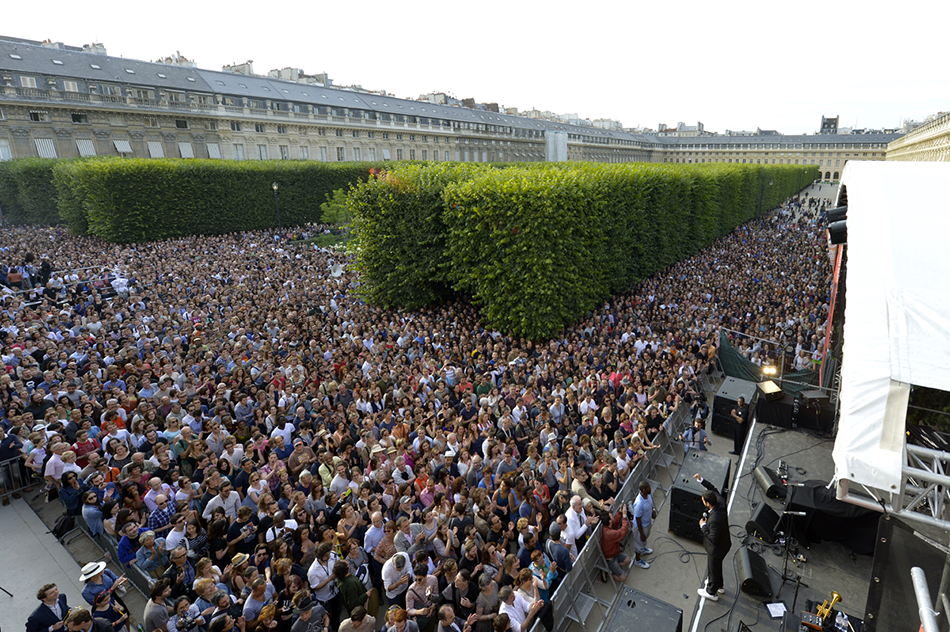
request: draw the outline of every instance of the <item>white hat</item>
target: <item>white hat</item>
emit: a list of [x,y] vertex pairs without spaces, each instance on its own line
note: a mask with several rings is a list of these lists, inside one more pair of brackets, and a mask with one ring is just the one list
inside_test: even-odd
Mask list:
[[91,562],[82,567],[82,574],[79,580],[81,582],[85,582],[102,572],[107,567],[107,563],[103,561],[98,562]]

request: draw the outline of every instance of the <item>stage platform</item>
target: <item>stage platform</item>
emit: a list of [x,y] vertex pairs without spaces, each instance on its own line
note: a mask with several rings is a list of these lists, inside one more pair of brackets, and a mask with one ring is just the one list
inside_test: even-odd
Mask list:
[[[832,458],[833,439],[802,431],[774,427],[755,422],[743,453],[738,457],[728,455],[733,443],[731,438],[710,434],[713,443],[709,451],[732,460],[731,487],[728,498],[730,523],[733,546],[723,566],[726,593],[716,602],[705,602],[696,593],[706,577],[706,558],[701,544],[668,532],[671,507],[663,490],[655,494],[658,517],[648,542],[655,552],[646,558],[652,566],[646,570],[632,567],[624,584],[683,611],[683,630],[690,632],[734,632],[742,622],[756,630],[798,630],[799,617],[808,599],[820,603],[837,591],[844,599],[836,608],[851,616],[863,619],[872,567],[872,555],[856,555],[843,544],[825,541],[798,547],[804,562],[789,561],[788,574],[802,577],[797,596],[795,582],[782,584],[784,558],[778,546],[772,547],[745,533],[746,524],[760,504],[766,502],[779,516],[784,509],[783,500],[767,499],[751,474],[756,464],[776,469],[781,459],[788,464],[790,483],[820,480],[830,482],[834,469]],[[754,597],[738,591],[740,551],[748,545],[761,556],[766,565],[773,598]],[[789,612],[785,629],[780,620],[770,620],[765,601],[782,601]],[[674,468],[658,477],[667,490],[672,483],[672,474],[691,476],[694,472]],[[619,594],[608,584],[597,584],[599,598],[611,600]],[[681,445],[677,445],[677,462],[684,463]],[[627,544],[626,553],[632,555],[632,538]],[[575,623],[571,627],[572,632],[583,629]]]

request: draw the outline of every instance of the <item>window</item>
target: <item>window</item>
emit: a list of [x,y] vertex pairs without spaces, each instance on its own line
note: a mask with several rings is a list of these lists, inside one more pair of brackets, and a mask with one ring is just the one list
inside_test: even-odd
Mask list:
[[422,150],[421,160],[425,161],[428,159],[427,156],[427,150]]
[[369,151],[369,153],[368,157],[369,161],[376,161],[376,149],[374,148],[369,148],[368,153]]
[[91,139],[77,139],[76,141],[78,152],[81,157],[93,157],[97,155],[94,143]]
[[83,124],[88,123],[88,118],[87,114],[83,113],[71,113],[71,119],[73,123],[78,123]]
[[0,139],[0,161],[12,160],[12,153],[9,145],[9,141],[5,139]]
[[43,111],[30,111],[29,115],[30,121],[35,122],[43,122],[47,120],[47,113]]
[[21,76],[20,79],[21,86],[25,88],[31,88],[36,89],[36,78],[29,76]]
[[131,69],[125,69],[125,72],[129,74],[135,74],[135,71]]
[[267,146],[264,144],[257,144],[258,160],[267,160]]
[[323,162],[328,162],[327,147],[320,147],[319,150],[319,160]]
[[309,147],[305,146],[300,146],[299,149],[300,154],[300,158],[303,160],[309,160]]
[[277,129],[278,134],[287,134],[287,127],[283,125],[279,125],[278,124]]
[[158,119],[153,117],[150,117],[146,118],[146,126],[156,128],[160,127],[160,124]]
[[180,157],[186,159],[192,159],[195,157],[193,148],[191,142],[178,142]]
[[396,153],[397,155],[396,159],[399,160],[403,160],[403,149],[397,149]]
[[159,141],[147,141],[147,145],[149,153],[152,158],[165,158],[163,144]]
[[434,161],[438,161],[439,159],[439,152],[438,150],[434,150],[433,153],[433,159]]
[[289,146],[285,145],[279,145],[280,156],[282,160],[289,160],[290,158]]
[[403,139],[403,135],[401,133],[397,133],[396,136],[396,140],[401,140]]
[[151,98],[151,94],[149,90],[145,89],[135,89],[133,92],[135,99],[147,99]]
[[38,138],[34,140],[39,157],[46,158],[56,158],[57,156],[53,139],[49,138]]
[[237,160],[244,160],[245,156],[244,145],[242,144],[233,144],[233,148],[234,158]]
[[265,125],[260,123],[255,123],[255,132],[258,133],[265,133]]
[[360,137],[360,133],[359,130],[353,130],[352,133],[352,137],[354,138],[358,138]]
[[389,138],[389,133],[385,133],[385,131],[382,136],[383,140],[388,140]]
[[336,150],[337,161],[344,161],[345,159],[345,148],[343,147],[337,147]]
[[326,136],[326,129],[324,128],[318,128],[318,136]]
[[[428,137],[427,135],[423,135],[422,138],[422,142],[428,142]],[[494,144],[494,141],[491,142]]]
[[368,131],[367,133],[367,137],[370,139],[374,139],[375,137],[375,132],[373,131]]
[[167,77],[165,74],[161,73],[157,73],[157,75],[159,78],[166,79]]
[[231,121],[230,125],[231,129],[231,131],[236,132],[240,132],[242,131],[242,127],[240,122],[236,121]]
[[175,124],[176,124],[176,128],[181,129],[188,129],[188,124],[187,120],[183,119],[176,119]]
[[352,150],[353,161],[357,161],[361,160],[360,149],[359,147],[354,147]]
[[20,55],[11,53],[9,54],[10,58],[17,60],[22,60],[22,58]]
[[93,69],[100,70],[101,68],[99,65],[95,64],[90,64],[90,67]]
[[206,122],[205,128],[212,131],[216,131],[218,129],[218,125],[217,121],[210,121]]
[[221,159],[220,146],[216,143],[209,143],[206,145],[209,157],[209,158],[214,159]]
[[173,92],[169,92],[168,97],[169,101],[179,103],[185,100],[183,93]]
[[415,134],[410,134],[409,136],[409,140],[411,141],[415,141]]
[[336,136],[338,137],[342,137],[343,135],[343,130],[341,129],[337,129],[336,132]]
[[414,149],[410,149],[409,152],[409,159],[411,160],[415,160],[416,158],[416,152]]
[[78,86],[77,82],[73,81],[64,81],[63,83],[64,87],[64,91],[69,92],[79,92]]

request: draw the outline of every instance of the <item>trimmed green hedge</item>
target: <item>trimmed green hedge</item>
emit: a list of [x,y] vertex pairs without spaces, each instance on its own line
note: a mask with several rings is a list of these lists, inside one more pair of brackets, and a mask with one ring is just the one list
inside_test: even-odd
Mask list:
[[216,234],[277,227],[277,213],[271,182],[277,182],[281,225],[285,227],[320,221],[320,205],[332,191],[367,179],[371,163],[324,163],[304,161],[236,161],[114,158],[71,162],[56,169],[57,186],[61,192],[59,213],[75,232],[95,234],[106,241],[124,243],[156,240],[195,234]]
[[60,224],[58,209],[57,191],[53,183],[53,168],[59,161],[55,159],[39,158],[30,158],[0,162],[0,205],[6,220],[13,224]]
[[349,198],[355,220],[359,264],[367,300],[384,307],[415,308],[441,299],[454,291],[467,292],[493,328],[534,339],[546,339],[579,318],[611,294],[626,290],[641,280],[698,251],[765,209],[773,208],[817,177],[817,168],[805,166],[558,163],[497,169],[476,165],[442,164],[393,169],[383,177],[359,184]]

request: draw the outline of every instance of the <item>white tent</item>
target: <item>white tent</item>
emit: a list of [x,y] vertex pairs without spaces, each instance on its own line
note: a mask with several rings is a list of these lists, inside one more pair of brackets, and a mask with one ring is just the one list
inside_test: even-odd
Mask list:
[[840,397],[840,424],[833,454],[838,481],[854,489],[864,486],[890,493],[898,492],[901,481],[907,400],[911,384],[950,391],[950,277],[946,273],[950,243],[950,163],[852,161],[846,165],[841,183],[847,197],[847,266],[844,341]]

